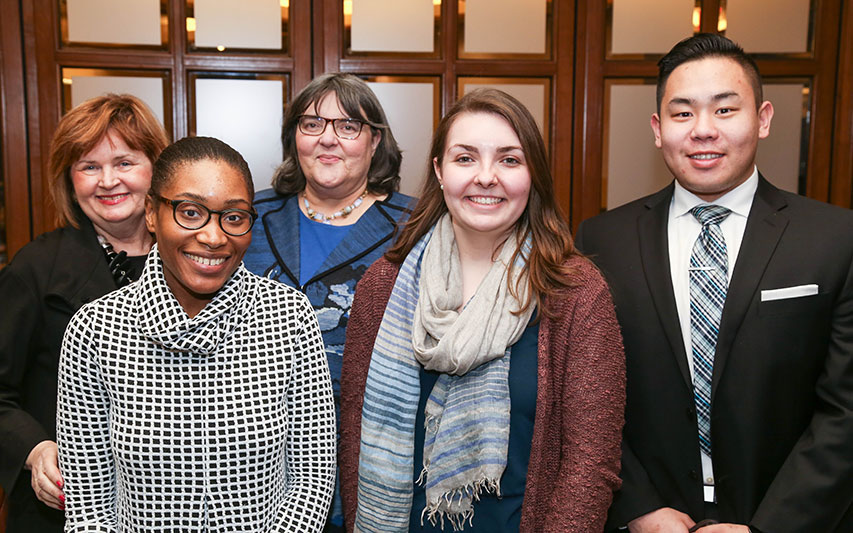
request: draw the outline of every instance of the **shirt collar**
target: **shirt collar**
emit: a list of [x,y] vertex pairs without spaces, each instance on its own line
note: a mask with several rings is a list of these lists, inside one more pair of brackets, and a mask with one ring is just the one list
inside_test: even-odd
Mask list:
[[[749,213],[758,184],[758,168],[754,165],[753,172],[747,180],[743,183],[711,203],[730,209],[734,214],[747,217]],[[673,197],[672,212],[678,217],[688,214],[693,207],[708,203],[687,190],[676,180]]]

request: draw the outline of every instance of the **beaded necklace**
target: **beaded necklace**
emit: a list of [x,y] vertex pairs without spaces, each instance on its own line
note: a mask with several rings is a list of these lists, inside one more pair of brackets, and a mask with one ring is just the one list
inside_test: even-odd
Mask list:
[[331,221],[337,218],[345,218],[351,214],[353,210],[360,206],[368,193],[366,188],[361,195],[351,204],[337,211],[330,215],[326,215],[318,212],[311,208],[309,203],[305,194],[303,192],[303,200],[306,211],[308,217],[316,221],[326,224],[331,224]]

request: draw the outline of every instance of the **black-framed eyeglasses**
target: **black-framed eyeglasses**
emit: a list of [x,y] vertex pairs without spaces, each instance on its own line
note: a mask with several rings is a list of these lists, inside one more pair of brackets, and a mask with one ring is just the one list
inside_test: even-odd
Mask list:
[[227,234],[233,236],[242,236],[249,232],[258,216],[256,212],[237,208],[231,208],[223,210],[213,210],[198,202],[187,200],[172,200],[159,195],[153,195],[159,200],[171,205],[175,222],[184,229],[195,230],[203,228],[210,220],[213,214],[217,214],[220,228]]
[[301,133],[311,136],[319,136],[324,132],[328,124],[331,123],[336,136],[343,139],[352,140],[357,139],[366,123],[362,120],[350,118],[341,118],[333,119],[312,115],[302,115],[297,118],[298,129]]

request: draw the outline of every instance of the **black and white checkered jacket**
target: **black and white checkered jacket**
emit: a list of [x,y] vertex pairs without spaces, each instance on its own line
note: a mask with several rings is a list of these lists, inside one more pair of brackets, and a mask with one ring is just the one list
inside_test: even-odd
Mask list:
[[198,315],[190,319],[166,285],[156,247],[151,251],[141,280],[84,306],[72,319],[64,337],[60,367],[58,433],[61,472],[65,479],[67,531],[144,532],[175,531],[188,532],[241,531],[262,533],[284,531],[303,532],[320,531],[328,511],[334,480],[335,450],[335,422],[328,367],[314,311],[304,295],[280,283],[258,277],[241,267]]

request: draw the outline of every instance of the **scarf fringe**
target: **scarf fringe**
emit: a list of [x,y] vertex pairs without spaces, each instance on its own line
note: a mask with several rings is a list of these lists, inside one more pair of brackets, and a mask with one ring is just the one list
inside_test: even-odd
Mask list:
[[[457,506],[461,506],[465,498],[469,498],[469,501],[479,501],[482,493],[492,493],[500,499],[500,479],[489,479],[485,477],[477,481],[446,492],[434,502],[430,503],[422,510],[420,523],[423,527],[425,516],[434,528],[440,522],[440,527],[443,531],[445,518],[449,522],[455,532],[462,531],[466,525],[473,526],[474,507],[471,505],[465,510],[451,511],[450,508],[454,505],[454,501],[458,498]],[[428,467],[424,466],[417,483],[422,485],[428,473]]]

